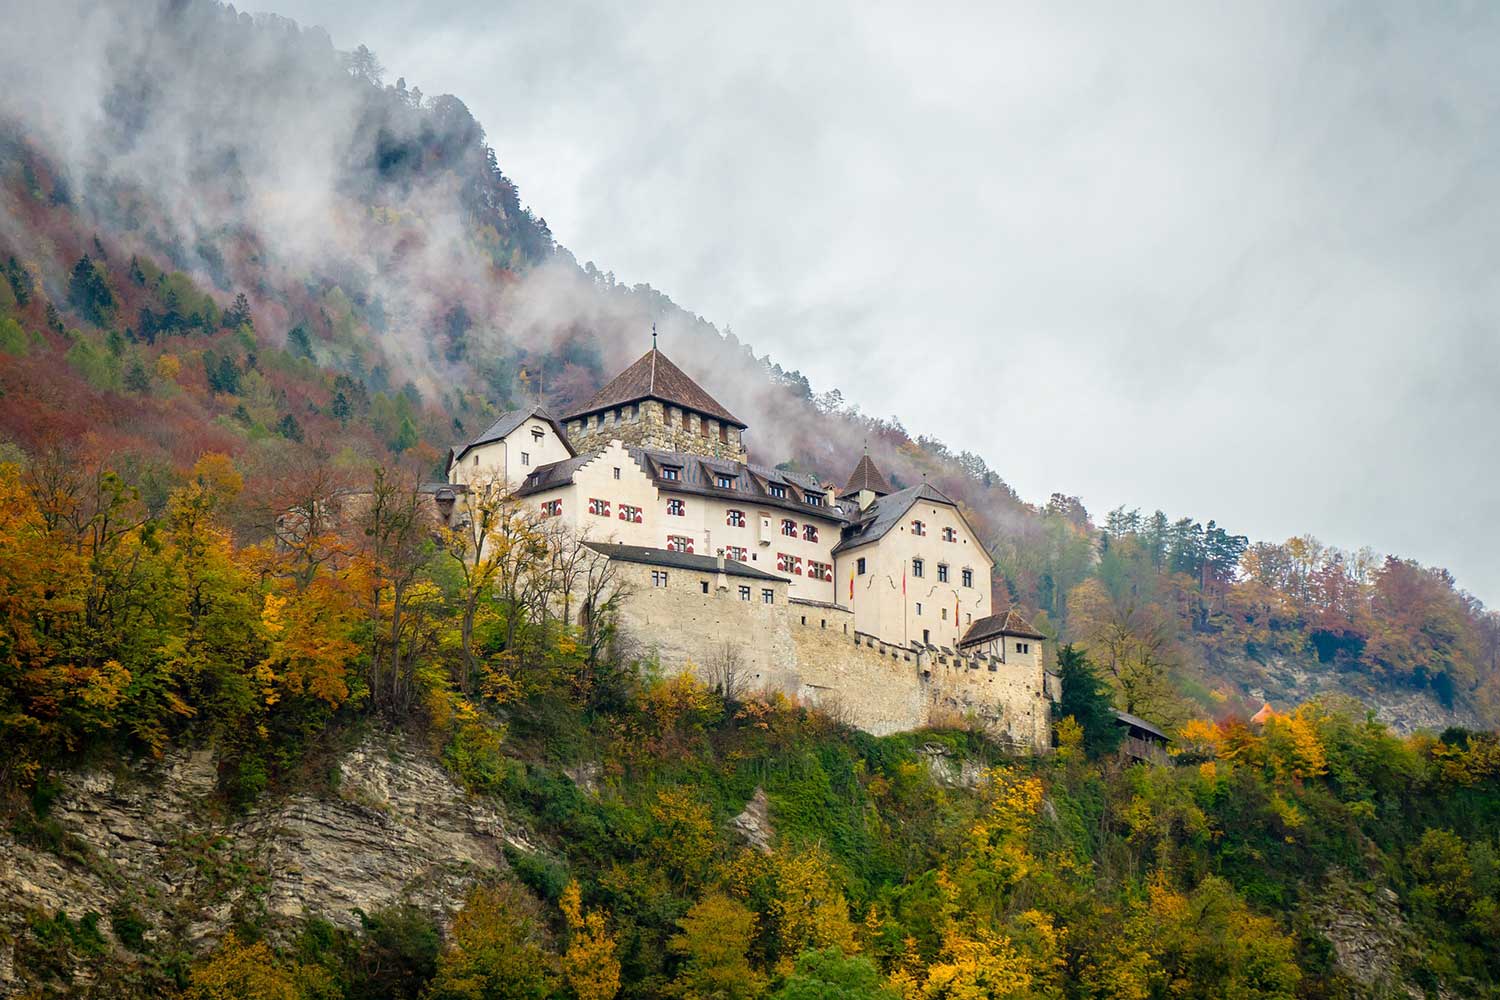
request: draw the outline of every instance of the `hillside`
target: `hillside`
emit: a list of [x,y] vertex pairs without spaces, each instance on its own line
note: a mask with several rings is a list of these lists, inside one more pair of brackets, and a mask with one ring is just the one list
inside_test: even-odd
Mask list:
[[[388,80],[373,52],[339,53],[320,31],[202,0],[95,5],[64,0],[9,13],[0,74],[0,756],[0,995],[213,998],[859,998],[863,1000],[1468,997],[1500,991],[1500,746],[1492,730],[1500,719],[1500,620],[1445,572],[1394,556],[1334,551],[1309,538],[1257,543],[1211,521],[1124,509],[1092,515],[1077,496],[1025,502],[984,459],[864,413],[645,285],[627,287],[557,244],[461,101]],[[972,726],[875,738],[779,695],[710,687],[668,665],[622,655],[609,602],[574,607],[580,541],[504,508],[484,548],[423,518],[418,484],[442,476],[446,451],[521,401],[567,410],[645,350],[653,323],[672,357],[749,425],[752,457],[842,479],[866,447],[897,488],[926,480],[958,499],[996,559],[996,605],[1019,607],[1049,637],[1046,654],[1063,675],[1054,754],[1014,759]],[[1173,733],[1173,756],[1162,766],[1130,764],[1117,753],[1113,707],[1144,715]]]
[[650,286],[625,287],[555,244],[545,222],[527,209],[461,100],[386,81],[373,53],[339,54],[320,31],[201,2],[133,5],[118,18],[102,18],[84,5],[36,6],[19,15],[17,37],[68,40],[100,73],[83,84],[18,51],[0,125],[0,258],[7,270],[0,430],[20,456],[59,446],[91,463],[105,457],[155,505],[203,452],[230,453],[255,485],[315,452],[351,469],[394,457],[438,479],[446,447],[485,426],[494,411],[535,396],[563,411],[640,353],[654,322],[674,355],[749,424],[755,457],[841,479],[866,446],[898,487],[926,479],[962,501],[997,557],[996,603],[1020,606],[1048,633],[1087,644],[1120,679],[1170,677],[1172,695],[1124,692],[1128,706],[1171,723],[1189,711],[1252,712],[1263,698],[1289,702],[1318,691],[1353,692],[1401,727],[1496,721],[1500,634],[1497,618],[1445,573],[1396,557],[1330,550],[1311,538],[1253,544],[1214,522],[1121,510],[1094,517],[1075,496],[1026,504],[979,455],[950,453],[935,437],[910,437],[896,418],[870,417],[676,304]]

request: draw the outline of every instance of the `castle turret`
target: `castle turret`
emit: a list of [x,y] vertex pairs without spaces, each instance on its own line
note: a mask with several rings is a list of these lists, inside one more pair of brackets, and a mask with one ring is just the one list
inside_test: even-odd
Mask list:
[[636,446],[743,462],[747,457],[742,436],[746,426],[654,346],[651,350],[613,379],[594,396],[563,419],[569,439],[580,452],[596,451],[614,439]]
[[868,508],[875,500],[892,492],[890,485],[867,454],[864,454],[851,475],[847,485],[839,495],[839,499],[855,499],[861,511]]

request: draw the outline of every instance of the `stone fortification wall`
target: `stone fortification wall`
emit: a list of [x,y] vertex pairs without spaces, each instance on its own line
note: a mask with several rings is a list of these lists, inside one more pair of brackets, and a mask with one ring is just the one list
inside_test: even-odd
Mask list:
[[600,449],[614,438],[634,446],[744,462],[748,460],[739,428],[674,406],[665,406],[658,400],[645,401],[568,422],[566,429],[570,441],[579,454]]
[[[658,586],[652,577],[659,569],[642,564],[617,563],[617,571],[630,592],[620,607],[619,630],[628,655],[658,658],[664,671],[670,674],[690,666],[707,683],[723,683],[725,670],[733,672],[733,680],[747,690],[766,688],[796,693],[796,655],[788,626],[787,583],[667,568],[665,586]],[[741,598],[741,587],[749,587],[748,600]],[[772,591],[771,604],[764,601],[765,590]]]
[[[665,673],[691,669],[709,684],[723,683],[725,668],[732,669],[741,691],[781,690],[856,727],[880,735],[938,725],[977,724],[1020,747],[1042,751],[1049,745],[1049,711],[1039,661],[1004,663],[996,658],[897,647],[855,631],[851,611],[831,604],[787,600],[786,584],[669,568],[665,587],[652,584],[652,566],[622,564],[621,571],[633,592],[622,604],[620,631],[631,653],[657,656]],[[741,600],[741,586],[750,586],[750,600]],[[772,590],[772,603],[764,603],[763,590]]]

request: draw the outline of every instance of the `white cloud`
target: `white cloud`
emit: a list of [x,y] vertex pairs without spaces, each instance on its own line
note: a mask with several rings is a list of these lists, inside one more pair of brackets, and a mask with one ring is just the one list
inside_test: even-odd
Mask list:
[[937,15],[904,5],[770,3],[753,5],[428,2],[283,0],[277,12],[328,28],[340,48],[369,43],[395,78],[462,97],[484,124],[503,166],[566,246],[630,282],[646,281],[871,412],[899,414],[909,428],[981,453],[1029,499],[1057,490],[1082,494],[1096,514],[1121,501],[1192,514],[1268,539],[1308,531],[1345,546],[1365,544],[1451,567],[1466,586],[1499,600],[1500,350],[1490,263],[1496,243],[1497,11],[1316,4],[976,5]]

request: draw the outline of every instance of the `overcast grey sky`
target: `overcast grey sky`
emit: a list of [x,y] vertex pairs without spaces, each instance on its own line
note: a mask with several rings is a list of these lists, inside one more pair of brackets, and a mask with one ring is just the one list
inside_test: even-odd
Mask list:
[[865,409],[982,455],[1030,501],[1057,491],[1080,494],[1097,518],[1119,503],[1209,519],[1264,540],[1308,532],[1345,547],[1369,546],[1451,568],[1469,590],[1500,604],[1500,287],[1491,275],[1500,245],[1500,5],[1042,4],[1034,6],[870,4],[617,4],[278,0],[268,9],[328,29],[339,49],[368,43],[393,79],[462,98],[486,128],[503,167],[565,246],[629,283],[646,282]]

